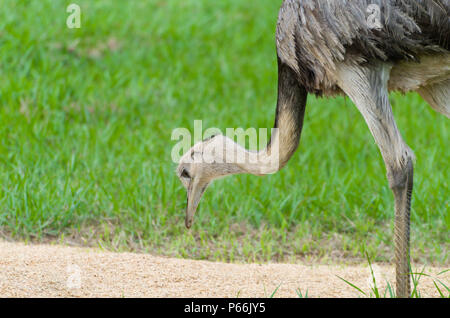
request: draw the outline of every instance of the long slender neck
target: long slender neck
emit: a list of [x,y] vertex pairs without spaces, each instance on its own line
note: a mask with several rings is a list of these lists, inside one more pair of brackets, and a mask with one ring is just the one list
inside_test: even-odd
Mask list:
[[266,148],[258,152],[251,152],[241,148],[237,148],[246,152],[245,156],[251,160],[242,164],[238,165],[244,172],[252,174],[261,175],[274,173],[283,168],[297,149],[301,135],[307,98],[307,93],[304,87],[299,84],[295,73],[291,68],[284,64],[278,58],[278,94],[275,123],[271,138]]

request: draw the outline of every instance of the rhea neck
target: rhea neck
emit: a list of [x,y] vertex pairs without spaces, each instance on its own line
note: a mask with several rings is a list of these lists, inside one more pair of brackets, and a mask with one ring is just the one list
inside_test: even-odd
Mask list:
[[228,141],[230,146],[226,148],[227,157],[237,159],[234,163],[230,163],[223,166],[224,170],[221,174],[247,173],[257,175],[262,175],[275,173],[285,166],[296,150],[298,146],[303,125],[304,115],[307,97],[307,93],[304,87],[299,84],[296,73],[291,68],[284,64],[278,58],[278,93],[275,122],[270,141],[265,148],[257,152],[248,150],[230,140]]

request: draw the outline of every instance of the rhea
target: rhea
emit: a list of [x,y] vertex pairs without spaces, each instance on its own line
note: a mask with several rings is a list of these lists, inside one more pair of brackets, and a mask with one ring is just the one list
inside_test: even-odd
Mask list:
[[[392,190],[395,202],[394,240],[395,244],[396,290],[397,297],[410,297],[410,211],[413,186],[413,153],[403,139],[395,122],[389,100],[389,91],[417,91],[432,108],[450,118],[450,0],[354,0],[350,1],[322,0],[285,0],[281,5],[276,30],[276,44],[278,64],[278,94],[275,121],[275,130],[266,148],[257,152],[249,151],[222,135],[215,136],[193,146],[180,160],[177,173],[187,191],[186,226],[190,228],[201,197],[210,182],[217,178],[233,174],[245,173],[263,175],[276,172],[285,166],[298,147],[303,125],[307,95],[327,96],[346,95],[352,100],[364,119],[380,151],[386,167],[388,183]],[[202,160],[207,151],[209,160]]]

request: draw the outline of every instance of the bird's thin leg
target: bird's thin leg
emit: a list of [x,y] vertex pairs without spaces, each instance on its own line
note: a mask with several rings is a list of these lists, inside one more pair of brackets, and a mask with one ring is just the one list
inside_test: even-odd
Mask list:
[[379,148],[386,166],[388,181],[394,195],[395,203],[395,234],[396,290],[397,297],[410,297],[410,291],[410,240],[410,207],[413,182],[413,153],[403,140],[398,129],[393,116],[388,96],[387,83],[389,78],[390,66],[385,64],[377,64],[364,67],[353,65],[340,65],[337,70],[338,83],[341,88],[352,100],[363,116]]
[[[392,177],[393,184],[391,180],[391,187],[394,194],[395,202],[395,228],[394,232],[395,246],[396,274],[396,281],[397,297],[409,297],[411,292],[410,287],[410,263],[410,214],[411,200],[413,185],[413,168],[412,161],[408,160],[405,170]],[[397,176],[400,180],[395,180]]]

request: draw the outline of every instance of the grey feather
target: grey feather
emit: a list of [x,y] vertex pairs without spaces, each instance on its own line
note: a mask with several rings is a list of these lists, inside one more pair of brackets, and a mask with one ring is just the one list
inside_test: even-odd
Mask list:
[[[450,48],[450,0],[284,0],[279,13],[276,35],[277,52],[281,61],[291,67],[297,74],[299,82],[309,92],[320,95],[325,91],[339,90],[330,76],[330,72],[336,69],[336,64],[345,60],[351,54],[353,60],[361,64],[375,60],[396,62],[400,60],[407,60],[418,61],[421,55],[439,52],[448,52]],[[381,29],[371,28],[367,22],[368,14],[366,10],[371,3],[380,7],[380,15]]]

